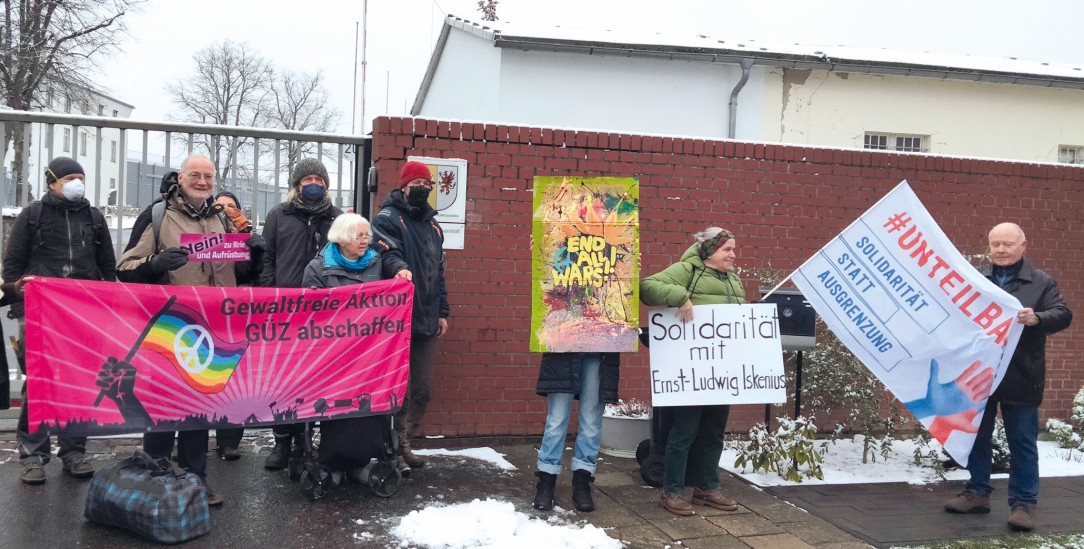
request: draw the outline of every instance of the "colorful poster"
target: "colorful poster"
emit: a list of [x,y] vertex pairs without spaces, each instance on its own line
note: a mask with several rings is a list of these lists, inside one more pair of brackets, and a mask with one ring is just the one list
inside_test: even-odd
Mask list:
[[394,413],[401,407],[409,373],[409,352],[413,285],[398,279],[330,289],[233,288],[143,285],[37,277],[26,286],[27,376],[30,426],[33,431],[44,425],[73,434],[94,435],[239,426],[259,426],[332,418]]
[[1021,304],[984,277],[959,253],[904,180],[791,275],[794,282],[840,340],[899,398],[957,461],[966,465],[989,396],[1002,380],[1024,327],[1015,320]]
[[638,223],[639,219],[638,180],[634,178],[582,177],[534,177],[534,196],[532,270],[532,329],[530,350],[540,352],[622,352],[635,351],[638,340],[638,282]]
[[430,205],[438,212],[436,218],[444,232],[444,249],[464,249],[464,239],[466,220],[467,178],[467,161],[462,159],[449,159],[411,156],[406,160],[421,162],[428,166],[435,184],[429,198]]
[[189,261],[198,262],[233,262],[250,260],[250,251],[247,245],[249,234],[235,233],[181,233],[180,238],[180,246],[189,251]]
[[648,316],[651,361],[650,378],[653,407],[731,404],[786,403],[787,394],[777,307],[773,304],[716,304],[693,306],[693,321],[683,323],[676,315],[677,308],[653,310]]

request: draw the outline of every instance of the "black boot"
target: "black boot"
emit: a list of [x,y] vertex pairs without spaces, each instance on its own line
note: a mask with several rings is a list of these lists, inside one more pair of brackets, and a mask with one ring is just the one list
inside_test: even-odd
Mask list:
[[287,465],[288,459],[290,452],[292,435],[288,434],[283,435],[275,433],[275,445],[265,461],[264,468],[270,470],[279,470],[284,469]]
[[594,510],[595,506],[591,492],[591,488],[590,483],[594,481],[594,477],[587,471],[582,469],[578,469],[573,472],[573,480],[572,478],[573,492],[572,499],[577,510],[583,512],[590,512]]
[[554,494],[557,475],[539,471],[535,473],[538,478],[536,486],[536,493],[533,504],[535,509],[544,510],[552,510],[554,506]]

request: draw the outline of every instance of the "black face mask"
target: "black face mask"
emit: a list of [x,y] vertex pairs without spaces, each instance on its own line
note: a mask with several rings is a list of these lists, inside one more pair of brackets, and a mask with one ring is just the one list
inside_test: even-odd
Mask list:
[[407,197],[408,204],[415,207],[420,207],[429,202],[428,199],[431,189],[422,187],[413,187]]

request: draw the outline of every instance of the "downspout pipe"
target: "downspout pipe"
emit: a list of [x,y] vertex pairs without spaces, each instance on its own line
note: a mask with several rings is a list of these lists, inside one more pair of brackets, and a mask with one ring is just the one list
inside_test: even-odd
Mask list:
[[754,60],[750,58],[742,58],[739,62],[742,69],[742,73],[741,77],[731,92],[729,106],[728,135],[728,139],[734,139],[736,135],[736,124],[737,118],[738,96],[740,92],[746,84],[748,80],[751,68],[754,64]]

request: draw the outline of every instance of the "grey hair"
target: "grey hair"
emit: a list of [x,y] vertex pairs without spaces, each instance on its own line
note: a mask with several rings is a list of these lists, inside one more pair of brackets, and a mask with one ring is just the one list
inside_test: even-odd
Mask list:
[[697,243],[703,243],[713,238],[719,234],[719,233],[725,231],[722,228],[713,226],[694,234],[694,237]]
[[333,242],[340,245],[349,243],[357,240],[357,233],[360,226],[364,224],[370,226],[370,235],[371,233],[371,223],[364,217],[355,213],[344,213],[336,217],[329,229],[327,237],[329,242]]

